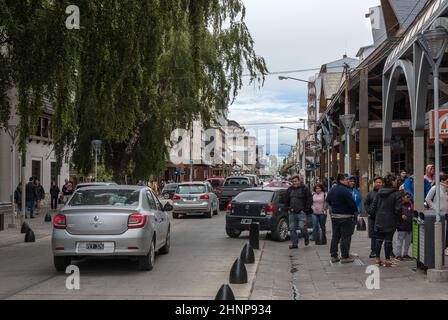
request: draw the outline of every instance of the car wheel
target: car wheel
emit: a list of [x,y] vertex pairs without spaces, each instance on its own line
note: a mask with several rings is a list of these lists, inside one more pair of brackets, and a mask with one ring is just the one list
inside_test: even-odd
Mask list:
[[54,265],[57,271],[60,272],[65,272],[67,267],[69,266],[71,262],[71,258],[70,257],[62,256],[54,256]]
[[178,219],[179,218],[179,214],[178,213],[174,213],[173,211],[173,219]]
[[166,241],[165,245],[161,248],[159,249],[159,253],[162,254],[168,254],[170,249],[170,228],[167,233]]
[[241,235],[242,231],[240,230],[239,230],[232,228],[226,227],[226,232],[229,237],[233,238],[237,238]]
[[272,238],[274,241],[278,241],[282,242],[287,240],[289,230],[288,229],[288,224],[286,220],[287,219],[282,218],[284,219],[280,219],[272,233]]
[[212,218],[213,216],[213,208],[211,207],[209,213],[208,211],[205,215],[206,218]]
[[146,271],[150,271],[153,269],[155,261],[155,245],[154,241],[151,241],[150,250],[147,256],[140,256],[138,260],[139,260],[139,266],[140,270]]

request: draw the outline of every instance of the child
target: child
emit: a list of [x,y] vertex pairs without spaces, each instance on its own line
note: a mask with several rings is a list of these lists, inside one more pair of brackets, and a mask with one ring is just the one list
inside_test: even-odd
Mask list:
[[397,240],[397,255],[396,259],[402,261],[408,261],[412,259],[408,254],[412,239],[412,233],[413,209],[413,205],[411,201],[411,195],[407,192],[403,192],[402,201],[402,216],[397,228],[398,233]]

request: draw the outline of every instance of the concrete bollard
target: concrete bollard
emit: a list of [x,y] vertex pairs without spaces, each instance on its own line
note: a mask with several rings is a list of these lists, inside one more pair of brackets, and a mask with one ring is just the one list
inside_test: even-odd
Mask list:
[[45,216],[45,217],[44,221],[47,222],[51,222],[52,220],[51,214],[48,212],[47,213]]
[[25,241],[26,243],[31,242],[35,242],[35,235],[31,228],[29,228],[25,236]]
[[21,227],[21,232],[22,234],[26,234],[29,229],[30,229],[29,225],[25,222],[24,222]]
[[233,292],[231,288],[228,284],[223,284],[225,285],[222,285],[215,298],[215,300],[236,300]]
[[260,224],[258,223],[252,223],[250,226],[250,233],[249,242],[252,248],[256,250],[259,250],[259,240],[260,228]]
[[254,264],[255,262],[255,258],[254,251],[250,244],[246,244],[243,249],[241,253],[240,257],[245,264]]
[[239,257],[234,263],[231,269],[229,278],[229,282],[232,284],[244,284],[248,283],[248,278],[247,271],[243,262]]

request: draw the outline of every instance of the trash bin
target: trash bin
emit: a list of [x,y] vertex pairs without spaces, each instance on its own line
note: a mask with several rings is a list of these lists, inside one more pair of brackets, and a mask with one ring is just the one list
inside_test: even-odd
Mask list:
[[418,211],[414,211],[413,225],[412,232],[412,256],[418,263],[419,259],[419,213]]
[[[415,220],[418,226],[418,252],[417,265],[422,268],[427,269],[431,269],[435,267],[435,253],[434,248],[435,244],[434,229],[434,224],[436,221],[437,213],[433,210],[425,210],[419,214],[419,218]],[[441,214],[442,226],[442,234],[445,234],[445,216]],[[443,244],[443,248],[446,246]]]

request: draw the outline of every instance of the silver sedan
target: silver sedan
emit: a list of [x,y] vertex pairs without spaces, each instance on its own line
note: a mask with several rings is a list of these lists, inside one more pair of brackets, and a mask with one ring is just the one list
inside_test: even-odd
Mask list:
[[163,207],[159,200],[148,187],[110,185],[112,186],[97,186],[78,189],[67,204],[53,220],[52,246],[55,268],[59,271],[64,271],[74,257],[99,256],[125,256],[137,258],[141,270],[151,270],[154,265],[156,252],[164,254],[169,252],[170,246],[170,221],[167,212],[172,210],[172,206],[168,203]]
[[190,182],[179,184],[173,197],[173,217],[178,218],[180,214],[184,215],[197,214],[202,214],[211,219],[213,215],[217,215],[219,211],[219,200],[212,187],[209,182]]

